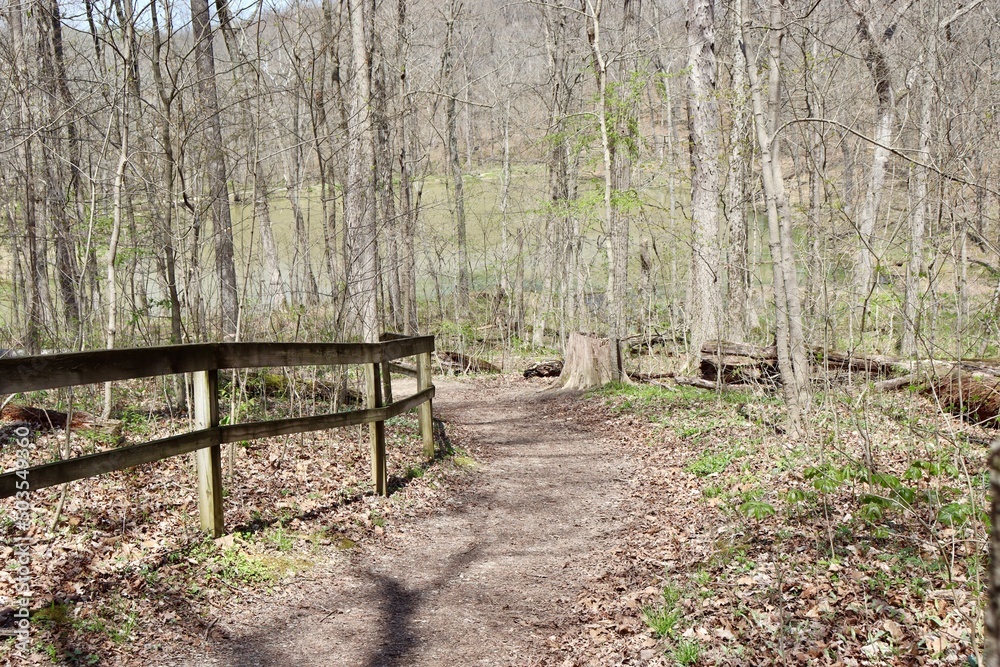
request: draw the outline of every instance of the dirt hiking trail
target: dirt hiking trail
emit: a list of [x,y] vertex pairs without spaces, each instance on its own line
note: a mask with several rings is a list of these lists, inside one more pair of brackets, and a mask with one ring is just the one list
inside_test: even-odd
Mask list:
[[626,464],[597,435],[559,415],[559,406],[573,398],[542,390],[538,384],[440,380],[434,406],[436,417],[443,419],[448,437],[478,463],[446,490],[445,506],[431,515],[390,526],[385,547],[373,545],[336,554],[273,594],[228,607],[202,646],[192,647],[187,657],[165,658],[162,664],[183,666],[228,665],[243,667],[273,665],[370,667],[553,664],[543,657],[547,635],[567,622],[588,560],[605,549],[617,528]]

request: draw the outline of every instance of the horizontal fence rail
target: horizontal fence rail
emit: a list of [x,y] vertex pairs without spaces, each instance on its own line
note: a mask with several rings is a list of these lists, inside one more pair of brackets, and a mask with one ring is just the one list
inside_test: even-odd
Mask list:
[[[0,499],[17,494],[17,482],[26,475],[33,491],[193,452],[197,453],[199,503],[202,527],[217,537],[223,533],[220,445],[230,443],[369,423],[372,454],[372,473],[376,494],[387,494],[384,421],[417,407],[424,455],[431,459],[435,454],[432,432],[432,400],[436,392],[431,380],[431,355],[434,350],[434,336],[410,337],[384,333],[382,343],[217,343],[114,350],[0,359],[0,395],[114,381],[193,372],[192,404],[197,430],[149,442],[119,448],[0,474]],[[365,364],[366,388],[366,409],[335,413],[220,426],[218,422],[218,370],[262,367]],[[417,356],[416,370],[404,370],[417,376],[417,393],[394,402],[391,398],[390,369],[403,368],[391,362],[408,356]]]
[[378,343],[210,343],[44,355],[29,357],[0,359],[0,394],[14,393],[209,370],[258,368],[271,366],[342,365],[378,363],[434,351],[434,336],[393,339]]

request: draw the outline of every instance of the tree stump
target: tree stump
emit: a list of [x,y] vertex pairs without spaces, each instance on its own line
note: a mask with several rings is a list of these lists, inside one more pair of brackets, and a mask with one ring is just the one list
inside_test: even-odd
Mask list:
[[571,333],[565,351],[565,361],[561,376],[561,384],[564,389],[585,390],[604,385],[618,379],[617,358],[613,342],[609,339],[583,333]]

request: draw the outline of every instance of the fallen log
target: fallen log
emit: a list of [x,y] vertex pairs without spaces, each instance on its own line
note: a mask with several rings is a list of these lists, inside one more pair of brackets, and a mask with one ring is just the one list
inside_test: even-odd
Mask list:
[[750,387],[752,385],[745,383],[720,383],[700,378],[693,378],[680,376],[676,376],[672,379],[677,385],[690,386],[711,391],[719,390],[724,391],[743,389]]
[[939,402],[942,409],[971,423],[1000,429],[1000,379],[990,375],[969,373],[959,370],[930,382],[921,392]]
[[924,379],[924,376],[917,374],[908,374],[903,376],[881,381],[874,383],[875,390],[881,392],[896,390],[908,387]]
[[542,377],[559,377],[563,371],[564,363],[562,360],[546,360],[548,361],[537,362],[532,364],[523,371],[523,378]]
[[808,351],[812,362],[817,365],[824,366],[829,370],[837,370],[864,373],[870,376],[879,376],[888,377],[909,370],[906,362],[898,357],[883,355],[861,355],[828,350],[820,346],[809,346]]
[[500,373],[501,369],[490,363],[480,359],[452,351],[437,351],[436,355],[442,367],[455,373]]
[[779,378],[776,346],[760,347],[748,344],[719,341],[708,341],[701,348],[700,374],[701,378],[714,384],[720,380],[725,384],[757,383],[776,384]]
[[[920,392],[939,402],[942,409],[972,423],[1000,428],[1000,359],[963,359],[955,361],[944,361],[932,359],[906,359],[889,355],[864,355],[828,350],[818,346],[809,346],[808,355],[813,368],[854,373],[870,379],[882,378],[874,383],[875,390],[881,392],[917,387]],[[709,341],[701,348],[701,378],[674,378],[676,383],[705,389],[728,388],[747,382],[779,383],[776,348],[721,341]]]
[[651,351],[654,346],[659,346],[661,347],[685,344],[683,338],[666,336],[661,334],[656,334],[651,336],[643,335],[630,336],[621,340],[622,345],[630,354],[635,355]]
[[92,426],[94,421],[93,416],[83,412],[74,412],[70,420],[65,412],[9,404],[0,409],[0,420],[31,425],[34,430],[65,429],[68,420],[71,428],[86,428]]
[[745,343],[737,343],[725,341],[718,341],[712,340],[704,343],[701,349],[702,356],[736,356],[747,357],[760,360],[777,360],[777,350],[776,346],[762,347]]
[[646,383],[661,379],[671,379],[676,377],[676,373],[672,372],[656,373],[628,372],[627,375],[631,380],[642,383]]

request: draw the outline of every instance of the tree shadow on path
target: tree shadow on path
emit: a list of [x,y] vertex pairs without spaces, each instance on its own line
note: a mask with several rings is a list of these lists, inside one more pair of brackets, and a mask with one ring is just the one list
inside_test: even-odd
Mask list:
[[363,663],[364,667],[395,667],[402,664],[403,659],[417,647],[419,640],[412,624],[418,610],[427,593],[447,585],[448,581],[474,561],[479,545],[473,545],[469,550],[450,557],[447,564],[442,569],[442,574],[433,581],[416,590],[407,589],[398,579],[389,576],[371,573],[368,574],[376,583],[378,596],[388,602],[380,620],[381,630],[377,635],[385,639],[377,652],[372,655]]

